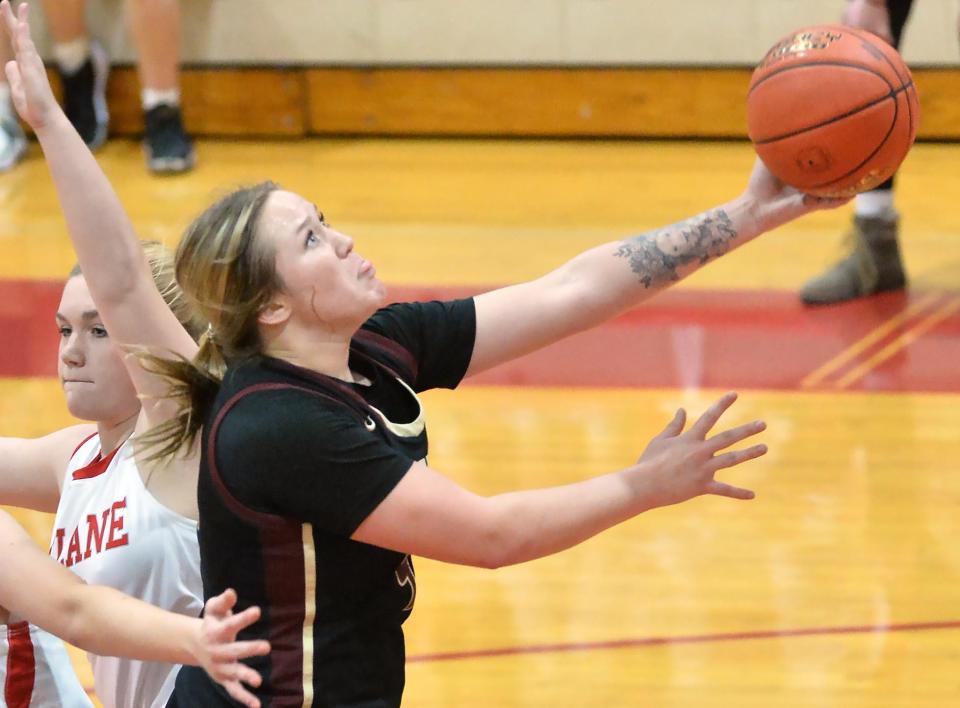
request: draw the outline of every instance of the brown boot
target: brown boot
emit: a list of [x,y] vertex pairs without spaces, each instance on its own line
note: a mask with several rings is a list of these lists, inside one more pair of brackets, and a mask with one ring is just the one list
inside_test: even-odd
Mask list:
[[854,251],[826,272],[806,283],[801,290],[800,297],[806,305],[820,305],[836,303],[886,291],[901,289],[907,285],[899,249],[898,236],[898,216],[888,217],[869,217],[855,216],[852,236],[855,246]]

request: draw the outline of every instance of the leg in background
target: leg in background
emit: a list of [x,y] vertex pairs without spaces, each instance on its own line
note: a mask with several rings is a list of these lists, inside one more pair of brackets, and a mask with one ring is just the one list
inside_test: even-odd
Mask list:
[[181,13],[179,0],[129,0],[127,6],[130,28],[138,53],[138,70],[141,86],[141,98],[144,111],[145,127],[144,145],[149,169],[159,173],[183,172],[193,167],[195,159],[192,141],[184,130],[180,105],[180,77],[179,73],[181,30]]
[[[803,302],[810,305],[831,304],[886,291],[901,289],[907,285],[899,245],[899,215],[894,206],[894,179],[892,178],[874,190],[858,195],[855,200],[855,214],[850,237],[854,245],[853,252],[821,275],[805,283],[800,294]],[[886,9],[889,16],[889,26],[894,42],[894,46],[898,47],[912,4],[912,0],[886,0]]]
[[103,48],[96,42],[91,40],[86,25],[84,0],[43,0],[44,13],[54,43],[53,54],[63,87],[64,112],[91,150],[100,147],[107,139],[109,120],[106,99],[106,87],[109,70],[109,61]]

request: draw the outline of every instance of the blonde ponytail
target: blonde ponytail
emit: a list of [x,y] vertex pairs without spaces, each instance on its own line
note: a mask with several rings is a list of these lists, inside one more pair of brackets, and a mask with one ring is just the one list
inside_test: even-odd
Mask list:
[[176,279],[192,308],[209,323],[200,336],[198,352],[192,361],[182,357],[170,359],[143,352],[137,354],[145,369],[166,379],[169,385],[167,397],[177,404],[177,414],[139,438],[147,460],[166,460],[180,452],[192,448],[213,406],[229,362],[260,354],[262,346],[256,321],[261,309],[282,285],[274,268],[274,253],[256,240],[256,229],[260,214],[269,195],[280,187],[269,181],[255,186],[236,190],[210,207],[191,224],[178,247],[176,257]]

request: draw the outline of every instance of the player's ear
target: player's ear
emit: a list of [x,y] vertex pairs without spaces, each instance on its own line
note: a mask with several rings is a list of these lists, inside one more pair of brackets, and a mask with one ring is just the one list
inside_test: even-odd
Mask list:
[[292,313],[292,308],[288,296],[281,292],[277,292],[260,310],[257,316],[257,320],[259,324],[270,327],[275,327],[286,323],[289,319]]

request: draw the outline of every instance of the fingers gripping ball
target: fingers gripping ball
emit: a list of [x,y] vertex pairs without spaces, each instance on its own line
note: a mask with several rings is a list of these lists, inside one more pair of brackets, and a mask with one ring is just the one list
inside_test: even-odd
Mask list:
[[892,176],[906,156],[915,139],[919,120],[918,96],[910,72],[895,49],[874,34],[842,26],[826,25],[801,29],[781,39],[768,52],[752,76],[747,101],[748,133],[759,156],[774,174],[789,185],[816,196],[847,197],[874,188]]

